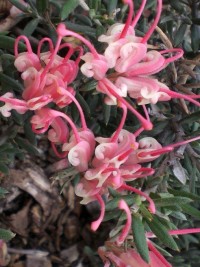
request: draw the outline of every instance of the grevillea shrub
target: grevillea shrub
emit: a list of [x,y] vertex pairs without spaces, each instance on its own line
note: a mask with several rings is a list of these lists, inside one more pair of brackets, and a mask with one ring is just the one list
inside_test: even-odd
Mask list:
[[[124,23],[116,22],[109,26],[107,30],[94,41],[95,45],[85,36],[69,29],[64,23],[57,23],[56,28],[56,39],[55,44],[50,37],[43,37],[37,44],[37,49],[33,49],[28,37],[21,35],[16,38],[14,46],[14,65],[19,74],[23,87],[22,94],[17,96],[11,91],[7,91],[0,96],[0,100],[3,104],[0,108],[1,114],[5,117],[12,117],[13,110],[20,114],[30,114],[29,121],[33,132],[38,135],[45,134],[49,140],[56,156],[63,162],[65,168],[69,168],[80,174],[80,178],[75,187],[75,194],[80,198],[83,205],[96,201],[100,207],[99,218],[91,223],[91,230],[98,231],[99,226],[103,226],[103,220],[113,219],[119,217],[117,225],[113,224],[113,229],[104,245],[97,250],[105,267],[111,266],[128,267],[165,267],[172,266],[163,255],[160,247],[156,245],[156,238],[160,239],[164,246],[175,251],[179,249],[173,236],[200,233],[200,228],[191,227],[178,229],[170,216],[174,212],[173,205],[183,211],[189,209],[187,203],[194,199],[196,195],[176,190],[165,180],[166,186],[163,191],[159,188],[158,173],[158,168],[155,163],[164,164],[164,154],[175,156],[176,150],[200,139],[198,134],[186,138],[182,135],[177,141],[167,144],[152,136],[152,132],[157,129],[153,127],[159,114],[159,108],[168,109],[170,104],[180,100],[188,105],[191,109],[200,107],[198,92],[181,93],[171,87],[166,77],[170,64],[175,64],[184,57],[184,50],[180,47],[161,48],[162,46],[152,45],[151,38],[159,22],[163,8],[163,0],[157,0],[152,20],[143,35],[137,33],[137,24],[145,12],[147,1],[142,0],[138,8],[134,11],[134,2],[130,0],[124,0],[123,4],[127,6],[127,15]],[[101,97],[100,110],[103,107],[111,112],[115,110],[118,114],[117,126],[112,130],[104,131],[103,135],[95,132],[86,114],[80,99],[80,89],[76,84],[81,86],[80,77],[94,84],[93,92],[88,91],[88,94],[96,94]],[[76,107],[80,120],[75,121],[69,111],[72,104]],[[21,53],[20,48],[22,44],[26,46],[26,51]],[[148,181],[154,182],[155,177],[155,186],[148,187]],[[134,122],[134,130],[129,129],[130,122]],[[100,50],[95,47],[97,42],[102,45]],[[77,44],[67,42],[71,37]],[[159,117],[165,121],[165,115]]]

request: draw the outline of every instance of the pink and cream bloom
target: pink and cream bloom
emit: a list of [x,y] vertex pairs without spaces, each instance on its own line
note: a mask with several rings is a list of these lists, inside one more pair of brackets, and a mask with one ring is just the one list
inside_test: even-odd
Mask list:
[[88,52],[84,55],[80,57],[86,62],[81,66],[81,71],[82,71],[84,75],[90,78],[93,77],[98,80],[102,79],[105,75],[108,69],[108,64],[106,58],[102,55],[98,54],[98,53],[92,44],[86,39],[82,36],[78,34],[67,29],[66,28],[64,24],[59,24],[58,28],[57,29],[58,33],[62,36],[71,36],[75,37],[81,41],[89,48],[90,52]]
[[104,263],[104,267],[110,267],[111,263],[116,267],[172,267],[172,266],[160,253],[158,254],[153,250],[149,250],[149,263],[145,262],[134,248],[129,248],[125,251],[122,247],[119,247],[114,243],[107,241],[104,247],[99,247],[98,252],[100,257]]

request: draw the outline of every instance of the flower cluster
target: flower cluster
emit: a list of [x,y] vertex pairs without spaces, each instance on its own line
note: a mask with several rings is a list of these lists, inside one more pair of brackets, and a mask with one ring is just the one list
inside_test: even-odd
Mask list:
[[[155,170],[145,164],[154,160],[164,153],[170,152],[176,147],[200,139],[199,137],[163,147],[157,140],[151,137],[139,138],[140,134],[145,130],[149,130],[153,128],[146,106],[148,104],[155,104],[160,101],[168,101],[172,98],[183,98],[199,106],[198,95],[183,95],[173,91],[164,84],[156,79],[153,75],[161,71],[170,63],[182,57],[183,53],[182,49],[176,48],[161,51],[149,49],[148,41],[159,20],[162,8],[162,0],[158,0],[157,13],[153,23],[143,38],[136,36],[134,29],[145,7],[146,0],[143,0],[137,14],[133,20],[133,0],[123,0],[129,7],[129,13],[125,24],[118,23],[111,26],[105,35],[101,35],[98,40],[108,44],[103,54],[99,54],[91,43],[81,35],[67,29],[64,24],[59,24],[56,31],[58,36],[55,46],[50,38],[44,38],[39,42],[37,53],[33,53],[28,37],[20,36],[16,39],[14,51],[15,55],[15,66],[20,73],[23,81],[24,89],[21,100],[16,98],[9,92],[0,97],[0,101],[6,103],[0,109],[3,116],[10,117],[12,108],[22,114],[29,110],[33,112],[30,122],[34,133],[41,134],[48,131],[48,138],[56,155],[61,158],[68,158],[68,164],[73,166],[81,175],[81,179],[75,188],[76,195],[82,198],[81,204],[86,204],[93,201],[99,201],[101,209],[99,218],[90,225],[93,231],[97,230],[105,216],[105,199],[109,198],[109,187],[123,194],[130,192],[141,196],[141,201],[147,200],[149,211],[154,214],[156,210],[155,204],[148,194],[139,188],[133,187],[128,183],[153,175]],[[108,105],[115,105],[122,110],[122,117],[117,129],[110,137],[95,137],[92,131],[88,129],[83,110],[76,98],[76,92],[72,86],[72,82],[76,79],[79,69],[87,77],[97,80],[97,91],[105,95],[104,102]],[[148,240],[148,244],[150,251],[150,264],[145,263],[137,252],[131,248],[124,252],[121,246],[129,234],[132,218],[130,208],[124,200],[120,200],[117,207],[126,213],[127,220],[120,234],[110,245],[100,249],[99,253],[105,263],[106,267],[112,262],[115,266],[164,266],[171,266]],[[136,132],[132,133],[124,129],[128,111],[132,112],[135,117],[140,121],[140,126]],[[76,125],[63,109],[71,104],[75,103],[80,115],[81,127]],[[85,53],[82,46],[74,46],[62,41],[64,36],[71,36],[80,40],[90,51]],[[143,114],[139,113],[137,109],[125,99],[128,95],[136,104],[143,107]],[[18,46],[20,41],[24,41],[28,52],[18,53]],[[45,42],[50,50],[42,52]],[[84,63],[79,67],[81,59]]]

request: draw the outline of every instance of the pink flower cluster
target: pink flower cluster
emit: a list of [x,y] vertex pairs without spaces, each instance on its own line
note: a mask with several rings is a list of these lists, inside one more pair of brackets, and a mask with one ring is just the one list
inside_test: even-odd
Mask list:
[[[99,54],[91,43],[82,36],[67,29],[64,24],[59,24],[57,28],[58,39],[54,47],[51,38],[43,38],[39,43],[37,53],[33,53],[29,40],[24,36],[20,36],[16,39],[14,51],[15,55],[15,66],[20,73],[23,81],[24,89],[21,99],[14,98],[13,94],[9,92],[0,97],[0,101],[6,103],[0,109],[3,116],[10,117],[12,108],[22,114],[29,110],[33,112],[31,123],[33,132],[37,134],[48,132],[48,137],[57,156],[68,159],[68,164],[73,166],[83,176],[75,189],[76,196],[82,197],[81,203],[86,204],[96,200],[100,203],[101,211],[98,220],[94,221],[91,226],[92,230],[97,230],[105,215],[105,203],[102,196],[109,198],[109,186],[124,195],[128,191],[138,195],[149,202],[149,211],[155,214],[156,208],[154,203],[147,193],[129,185],[128,183],[154,174],[154,169],[143,164],[154,160],[164,153],[171,151],[176,147],[200,139],[198,137],[164,147],[153,137],[138,138],[143,130],[151,130],[153,126],[146,108],[146,104],[155,104],[159,101],[168,101],[172,98],[183,98],[200,107],[200,103],[196,99],[198,95],[189,96],[180,94],[171,90],[164,84],[158,81],[153,75],[165,68],[168,64],[182,57],[183,51],[179,48],[159,51],[150,49],[147,43],[159,20],[162,8],[162,0],[158,0],[157,14],[151,27],[143,37],[136,36],[134,29],[145,7],[146,0],[142,1],[140,9],[133,20],[133,0],[124,0],[124,3],[129,5],[129,13],[125,24],[118,23],[111,26],[105,35],[99,36],[99,41],[108,43],[103,55]],[[83,111],[75,96],[76,92],[71,85],[77,76],[79,68],[86,77],[97,80],[96,90],[105,95],[104,101],[108,105],[115,105],[122,110],[122,117],[117,129],[109,138],[95,137],[92,131],[88,128]],[[129,233],[131,225],[131,211],[125,201],[120,200],[118,207],[126,213],[127,221],[111,249],[100,249],[100,254],[107,267],[112,262],[115,266],[161,266],[171,266],[153,246],[148,242],[150,250],[150,263],[147,265],[133,249],[123,252],[121,247]],[[127,116],[128,109],[140,121],[140,127],[134,134],[123,129]],[[70,117],[62,109],[73,103],[75,104],[80,114],[81,126],[76,126]],[[91,51],[84,54],[82,45],[75,47],[62,41],[64,36],[71,36],[79,39]],[[142,106],[144,115],[141,114],[124,98],[128,96],[137,104]],[[21,39],[25,42],[28,52],[18,53],[18,46]],[[42,48],[45,43],[49,46],[49,51],[41,52]],[[79,67],[80,59],[85,62]],[[50,102],[55,108],[49,107]],[[61,54],[66,54],[62,58]]]

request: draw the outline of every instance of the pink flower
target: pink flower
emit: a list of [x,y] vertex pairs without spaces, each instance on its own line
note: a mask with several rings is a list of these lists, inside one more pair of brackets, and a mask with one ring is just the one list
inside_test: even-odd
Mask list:
[[100,55],[97,57],[91,53],[88,52],[80,58],[86,62],[81,66],[81,70],[84,75],[90,78],[92,77],[97,80],[101,80],[105,75],[108,69],[108,64],[106,59],[104,56]]

